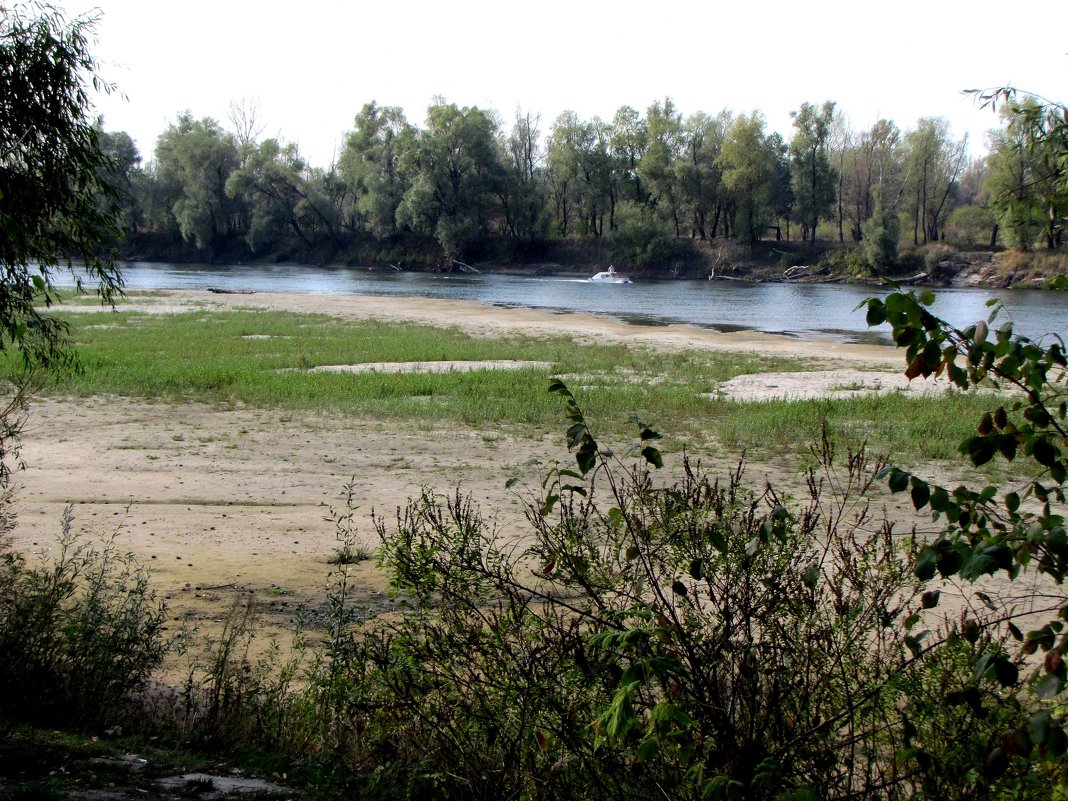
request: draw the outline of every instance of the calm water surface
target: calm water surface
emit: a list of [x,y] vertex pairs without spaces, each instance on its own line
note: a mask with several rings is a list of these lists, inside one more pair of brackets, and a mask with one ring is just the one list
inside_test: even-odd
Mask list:
[[[886,336],[867,329],[862,311],[856,308],[866,297],[886,292],[877,288],[826,284],[745,283],[716,281],[638,281],[630,285],[593,284],[581,279],[475,274],[383,273],[344,268],[325,268],[297,265],[198,265],[134,262],[121,265],[128,290],[219,288],[302,294],[404,296],[470,300],[501,307],[528,307],[553,311],[603,314],[629,322],[652,324],[682,323],[722,330],[752,330],[798,336],[826,335],[853,342]],[[1068,336],[1068,294],[1030,290],[940,289],[934,312],[960,326],[988,316],[987,300],[994,296],[1004,301],[1006,317],[1014,321],[1017,331],[1036,338],[1053,333]]]

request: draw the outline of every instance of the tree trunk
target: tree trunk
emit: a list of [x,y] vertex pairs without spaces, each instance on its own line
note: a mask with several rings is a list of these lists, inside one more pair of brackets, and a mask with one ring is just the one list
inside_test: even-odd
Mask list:
[[838,231],[840,244],[844,244],[844,204],[843,200],[844,186],[844,156],[840,159],[837,197],[838,215]]

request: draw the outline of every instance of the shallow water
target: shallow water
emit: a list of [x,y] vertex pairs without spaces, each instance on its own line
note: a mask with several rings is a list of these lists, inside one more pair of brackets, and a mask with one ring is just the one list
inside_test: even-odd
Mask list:
[[[640,281],[630,284],[591,283],[583,279],[482,274],[384,273],[348,268],[327,268],[299,265],[202,265],[130,262],[121,265],[128,290],[211,288],[306,294],[354,294],[470,300],[502,307],[528,307],[563,313],[576,312],[602,314],[630,323],[648,325],[689,324],[723,331],[752,330],[798,336],[822,335],[845,341],[887,341],[886,329],[869,329],[858,306],[868,296],[886,294],[881,288],[830,284],[749,283],[729,281]],[[1068,293],[1028,290],[938,289],[934,312],[960,327],[987,317],[990,311],[986,304],[990,298],[998,298],[1005,304],[1001,319],[1012,319],[1018,332],[1034,337],[1068,333]]]

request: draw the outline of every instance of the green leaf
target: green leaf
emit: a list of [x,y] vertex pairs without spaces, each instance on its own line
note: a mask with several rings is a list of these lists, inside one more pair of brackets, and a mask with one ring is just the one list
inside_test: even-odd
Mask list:
[[589,473],[596,466],[597,452],[596,443],[589,442],[581,447],[576,453],[576,461],[580,471],[584,475]]
[[1029,723],[1028,731],[1032,742],[1042,745],[1046,743],[1051,725],[1051,720],[1052,714],[1051,710],[1046,709],[1039,712],[1032,717]]
[[872,327],[880,325],[886,321],[887,317],[885,306],[879,301],[875,299],[868,300],[868,306],[866,314],[866,324]]
[[1006,495],[1004,500],[1006,508],[1010,513],[1014,513],[1019,509],[1021,502],[1019,494],[1015,492],[1011,492]]
[[894,493],[905,491],[909,485],[909,475],[897,468],[894,468],[890,471],[888,483],[890,490]]
[[660,750],[659,742],[654,738],[651,737],[643,739],[636,750],[636,757],[639,762],[651,762],[659,756]]
[[938,551],[931,547],[927,547],[922,553],[915,565],[914,570],[915,575],[923,581],[927,581],[933,578],[937,570],[938,558]]
[[573,396],[561,379],[551,379],[547,392],[551,394],[560,394],[568,398],[573,398]]
[[1018,668],[1011,660],[1004,656],[1000,656],[993,661],[993,668],[995,677],[1002,687],[1011,687],[1017,685],[1019,678],[1019,672]]
[[944,488],[936,487],[932,492],[930,502],[931,509],[935,512],[942,513],[946,512],[953,504],[950,500],[948,492]]
[[1057,448],[1048,440],[1043,438],[1033,440],[1032,445],[1032,454],[1035,460],[1040,464],[1046,467],[1052,466],[1055,462],[1057,458]]
[[689,570],[689,574],[694,580],[698,580],[702,579],[704,574],[703,565],[703,561],[700,559],[694,559],[690,561]]
[[559,499],[559,495],[551,494],[546,497],[538,513],[543,517],[548,516],[552,511]]
[[726,540],[717,527],[710,527],[706,533],[710,543],[722,554],[726,552],[728,548]]
[[961,450],[968,455],[974,466],[980,466],[985,464],[991,460],[997,451],[997,444],[994,438],[978,436],[965,441],[961,446]]
[[659,450],[650,446],[642,449],[641,454],[648,463],[659,469],[663,467],[663,461]]
[[583,438],[588,432],[586,424],[582,422],[578,422],[569,427],[566,433],[566,437],[569,448],[573,448],[579,445]]
[[643,441],[653,440],[662,438],[658,432],[646,426],[641,426],[640,431],[640,439]]
[[930,487],[927,483],[913,477],[912,481],[913,487],[911,493],[911,498],[915,509],[919,510],[925,507],[929,502],[931,495]]

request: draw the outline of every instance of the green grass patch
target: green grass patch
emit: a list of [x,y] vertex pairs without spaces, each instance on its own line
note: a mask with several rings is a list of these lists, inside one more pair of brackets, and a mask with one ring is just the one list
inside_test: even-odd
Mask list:
[[762,453],[800,452],[819,440],[824,423],[834,441],[854,447],[866,442],[876,451],[896,460],[932,461],[961,459],[956,448],[962,440],[974,433],[976,424],[983,412],[990,408],[992,400],[989,396],[951,392],[939,397],[917,397],[898,392],[833,399],[781,400],[746,403],[725,400],[714,409],[709,424],[718,442],[733,450],[746,450]]
[[[990,399],[958,394],[942,398],[917,398],[895,393],[848,399],[743,403],[710,397],[717,383],[742,374],[809,369],[806,361],[747,353],[688,351],[671,353],[617,344],[585,345],[566,338],[474,337],[457,330],[410,324],[342,321],[329,316],[250,310],[150,314],[122,311],[66,315],[83,369],[61,379],[52,391],[75,396],[116,395],[157,400],[244,404],[290,412],[306,411],[426,424],[444,420],[491,430],[509,426],[544,432],[559,431],[563,419],[559,399],[545,392],[551,375],[563,377],[607,442],[618,442],[634,433],[628,422],[636,415],[662,432],[686,440],[773,454],[803,450],[817,438],[824,420],[836,436],[858,442],[863,440],[896,458],[953,459],[957,443],[967,435]],[[552,367],[436,373],[309,373],[307,367],[358,363],[506,359],[546,362]],[[9,356],[0,373],[16,369],[17,361]]]
[[[743,373],[804,369],[803,361],[747,354],[662,353],[616,345],[583,345],[564,338],[474,337],[455,330],[414,325],[340,321],[327,316],[255,311],[215,311],[163,315],[121,312],[68,314],[83,370],[56,383],[55,391],[80,396],[111,394],[152,399],[242,403],[294,411],[314,411],[373,416],[380,419],[451,420],[473,425],[523,424],[541,426],[560,421],[560,403],[545,392],[550,375],[567,375],[597,419],[612,420],[636,414],[665,420],[704,416],[711,402],[704,397],[718,382]],[[307,367],[363,363],[506,359],[547,362],[551,368],[434,373],[309,373]],[[3,369],[13,370],[17,363],[9,359]]]

